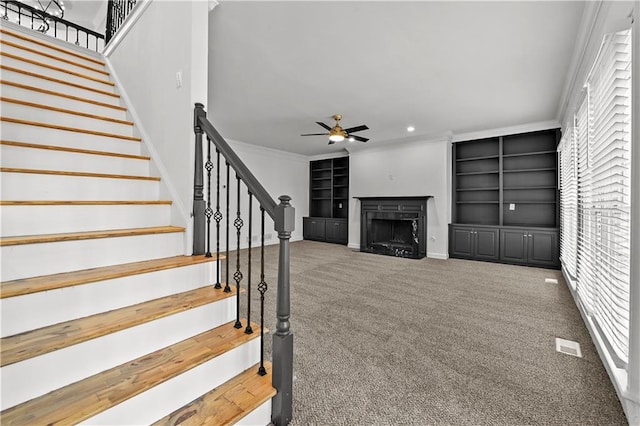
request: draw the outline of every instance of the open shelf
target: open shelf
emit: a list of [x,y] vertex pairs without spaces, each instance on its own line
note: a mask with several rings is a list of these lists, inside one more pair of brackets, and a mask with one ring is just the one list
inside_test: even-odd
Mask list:
[[456,162],[475,161],[479,160],[494,159],[498,159],[499,157],[497,154],[495,155],[482,156],[476,157],[464,158],[460,158],[456,159]]

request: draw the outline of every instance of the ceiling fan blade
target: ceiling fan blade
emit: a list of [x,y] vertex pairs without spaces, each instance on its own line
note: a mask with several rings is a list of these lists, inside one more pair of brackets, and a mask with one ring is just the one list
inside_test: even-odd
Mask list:
[[325,136],[330,134],[327,133],[319,133],[315,134],[303,134],[300,136],[312,136],[325,135]]
[[349,138],[352,138],[358,141],[362,142],[366,142],[370,139],[354,135],[349,135]]
[[331,127],[330,127],[324,123],[322,122],[315,122],[319,125],[327,130],[331,130]]
[[335,143],[335,141],[329,140],[328,145],[336,144]]
[[355,127],[344,129],[345,132],[348,133],[356,132],[370,129],[365,125],[361,125]]

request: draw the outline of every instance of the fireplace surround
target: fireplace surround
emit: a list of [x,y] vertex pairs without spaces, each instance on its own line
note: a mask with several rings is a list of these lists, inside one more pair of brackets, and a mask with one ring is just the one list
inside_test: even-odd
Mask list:
[[427,200],[433,196],[406,196],[404,197],[357,197],[361,202],[361,219],[360,250],[364,252],[418,259],[426,256],[427,234]]

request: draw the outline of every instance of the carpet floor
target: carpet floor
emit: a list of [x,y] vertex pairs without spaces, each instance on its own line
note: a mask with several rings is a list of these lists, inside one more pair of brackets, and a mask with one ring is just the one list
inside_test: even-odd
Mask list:
[[[356,252],[344,246],[308,241],[291,243],[291,320],[294,342],[293,425],[623,425],[627,422],[615,392],[560,272],[553,270],[454,259],[444,260],[429,259],[413,260]],[[278,245],[265,248],[267,291],[265,325],[275,331],[275,299]],[[252,319],[258,319],[259,250],[252,250]],[[583,355],[582,359],[555,352],[555,337],[579,342]],[[267,354],[270,358],[271,336],[265,338]],[[545,283],[545,278],[557,278],[558,284]],[[233,273],[236,259],[232,252],[230,266]],[[246,262],[246,250],[241,252],[242,262]]]

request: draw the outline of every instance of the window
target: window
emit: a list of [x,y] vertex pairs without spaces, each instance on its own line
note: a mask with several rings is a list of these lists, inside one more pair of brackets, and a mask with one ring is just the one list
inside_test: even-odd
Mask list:
[[561,259],[566,272],[574,283],[580,302],[605,341],[611,356],[619,367],[625,367],[628,358],[630,262],[630,222],[631,78],[631,29],[606,36],[586,83],[586,94],[579,103],[574,116],[574,128],[566,131],[560,146],[561,212]]

